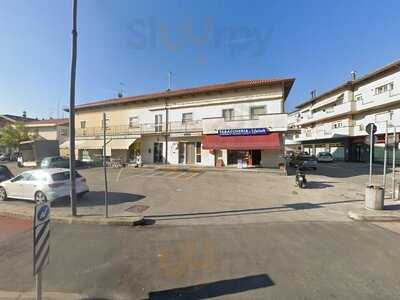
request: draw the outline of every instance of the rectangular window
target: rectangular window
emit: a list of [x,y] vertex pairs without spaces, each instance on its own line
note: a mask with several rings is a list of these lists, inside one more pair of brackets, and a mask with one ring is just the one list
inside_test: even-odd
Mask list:
[[230,121],[234,119],[234,109],[223,109],[222,111],[222,115],[225,121]]
[[344,127],[343,126],[342,122],[336,122],[338,123],[333,123],[332,126],[333,129],[338,128]]
[[375,88],[375,95],[378,95],[394,89],[394,83],[392,82],[387,84],[386,84]]
[[138,116],[132,116],[134,117],[129,117],[129,126],[130,128],[134,128],[139,127],[139,120]]
[[[110,118],[106,116],[105,122],[106,128],[109,128]],[[101,124],[101,128],[103,128],[104,121],[102,117]]]
[[184,124],[189,123],[193,121],[193,114],[191,113],[183,113],[182,116],[182,123]]
[[162,114],[157,114],[159,115],[155,115],[155,132],[161,132],[162,130]]
[[196,161],[197,163],[201,163],[201,142],[196,142]]
[[81,121],[80,123],[80,127],[81,129],[85,129],[86,127],[86,121]]
[[250,115],[251,119],[258,119],[258,116],[267,114],[266,113],[266,106],[255,106],[250,108]]

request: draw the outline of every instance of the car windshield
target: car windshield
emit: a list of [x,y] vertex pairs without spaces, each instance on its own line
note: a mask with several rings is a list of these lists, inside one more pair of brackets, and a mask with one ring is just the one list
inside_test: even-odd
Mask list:
[[[65,172],[56,173],[51,175],[53,181],[62,181],[69,180],[70,178],[70,172],[68,171],[63,171]],[[77,178],[83,177],[77,172],[75,172],[76,179]]]

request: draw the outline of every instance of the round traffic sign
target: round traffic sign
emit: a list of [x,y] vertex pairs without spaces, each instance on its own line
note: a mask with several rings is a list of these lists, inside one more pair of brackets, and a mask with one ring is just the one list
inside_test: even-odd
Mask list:
[[373,134],[377,131],[377,126],[373,123],[369,123],[366,127],[366,130],[368,134],[371,134],[371,130]]
[[45,205],[41,207],[38,212],[38,216],[37,217],[40,222],[44,220],[48,217],[50,211],[49,206]]

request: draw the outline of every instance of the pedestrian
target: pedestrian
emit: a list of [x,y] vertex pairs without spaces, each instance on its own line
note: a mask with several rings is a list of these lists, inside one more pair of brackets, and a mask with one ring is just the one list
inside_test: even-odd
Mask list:
[[23,158],[22,154],[19,154],[17,160],[17,166],[20,168],[24,167],[23,166]]

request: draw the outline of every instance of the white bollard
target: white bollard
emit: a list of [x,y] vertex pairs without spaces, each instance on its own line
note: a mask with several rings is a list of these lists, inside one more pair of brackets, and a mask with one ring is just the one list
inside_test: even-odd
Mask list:
[[393,199],[397,200],[400,200],[400,182],[396,182],[395,187],[395,198]]
[[368,209],[378,210],[382,210],[384,206],[384,190],[385,189],[380,186],[368,185],[365,190],[365,207]]

